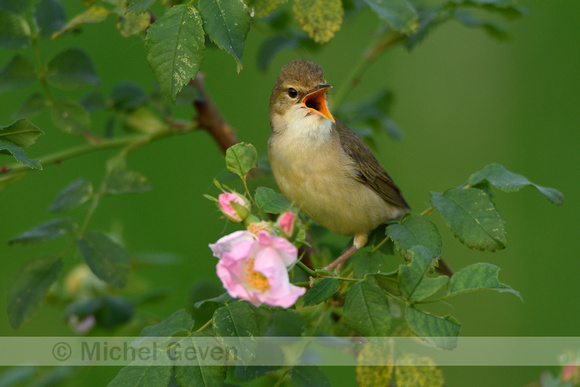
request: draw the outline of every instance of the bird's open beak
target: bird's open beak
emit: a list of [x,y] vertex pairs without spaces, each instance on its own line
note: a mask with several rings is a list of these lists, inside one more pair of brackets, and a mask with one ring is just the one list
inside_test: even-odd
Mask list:
[[321,115],[329,120],[334,123],[335,119],[329,111],[327,107],[326,99],[325,95],[327,91],[332,85],[320,85],[317,90],[306,95],[302,100],[302,104],[307,108]]

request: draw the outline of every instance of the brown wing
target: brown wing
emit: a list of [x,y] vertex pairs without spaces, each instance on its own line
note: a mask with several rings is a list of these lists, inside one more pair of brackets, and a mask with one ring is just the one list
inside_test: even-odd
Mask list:
[[340,138],[341,144],[346,154],[354,161],[356,171],[353,177],[358,181],[368,186],[380,195],[386,202],[407,209],[411,209],[403,197],[400,190],[382,166],[373,155],[370,149],[365,142],[341,122],[337,120],[335,126]]

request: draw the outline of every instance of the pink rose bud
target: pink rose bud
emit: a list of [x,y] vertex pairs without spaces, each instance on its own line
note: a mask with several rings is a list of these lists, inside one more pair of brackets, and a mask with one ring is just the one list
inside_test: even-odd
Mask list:
[[575,383],[578,379],[579,374],[578,369],[578,368],[575,363],[571,363],[567,365],[566,365],[562,374],[562,381],[565,382],[571,381]]
[[287,268],[297,261],[297,248],[283,237],[273,236],[264,231],[260,231],[257,236],[248,231],[237,231],[229,235],[223,237],[214,244],[208,245],[219,260],[216,271],[225,288],[232,297],[246,300],[257,306],[263,304],[288,308],[294,304],[298,298],[304,294],[306,289],[290,284]]
[[286,237],[292,237],[295,231],[295,215],[293,212],[289,211],[280,215],[277,220],[277,224],[280,228]]
[[235,193],[223,193],[218,196],[219,207],[222,212],[226,217],[229,220],[234,223],[240,223],[248,216],[250,208],[250,203],[246,201],[244,197]]

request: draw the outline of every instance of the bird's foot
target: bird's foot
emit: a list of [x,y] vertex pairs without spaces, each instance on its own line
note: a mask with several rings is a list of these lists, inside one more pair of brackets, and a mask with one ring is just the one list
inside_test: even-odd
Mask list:
[[326,270],[331,270],[335,268],[337,268],[340,270],[347,259],[359,250],[359,246],[353,245],[341,255],[336,259],[324,268]]

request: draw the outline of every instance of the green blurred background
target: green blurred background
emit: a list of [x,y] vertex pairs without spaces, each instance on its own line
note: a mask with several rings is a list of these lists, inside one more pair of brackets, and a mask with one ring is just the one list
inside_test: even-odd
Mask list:
[[[512,194],[497,192],[494,201],[507,222],[508,242],[505,250],[494,253],[472,251],[456,241],[435,213],[433,217],[444,237],[443,255],[452,267],[459,268],[475,262],[489,262],[501,267],[500,280],[521,292],[525,303],[508,294],[484,292],[459,296],[440,312],[453,314],[462,324],[462,336],[580,336],[580,207],[577,200],[580,189],[580,54],[579,1],[551,2],[540,0],[521,0],[531,13],[507,25],[512,40],[498,43],[479,29],[469,29],[451,22],[436,30],[411,53],[398,46],[375,62],[346,102],[360,101],[381,86],[388,86],[396,95],[391,117],[405,132],[401,142],[384,135],[378,137],[376,155],[402,189],[408,202],[418,213],[428,207],[429,191],[441,191],[463,183],[470,174],[495,161],[539,184],[557,188],[565,195],[565,205],[557,208],[531,188]],[[199,278],[215,278],[215,261],[207,246],[229,230],[203,194],[218,195],[211,181],[225,172],[223,155],[205,131],[155,142],[129,155],[129,166],[149,177],[153,191],[135,196],[110,196],[103,198],[89,229],[107,231],[120,228],[128,251],[169,251],[182,257],[177,265],[141,269],[131,275],[145,288],[171,288],[171,295],[163,301],[143,308],[143,313],[162,319],[187,305],[190,288]],[[325,70],[327,81],[338,89],[363,52],[379,20],[368,9],[346,21],[334,39],[315,53],[285,51],[278,55],[266,73],[256,70],[256,51],[266,35],[253,27],[246,43],[243,72],[236,74],[234,61],[218,49],[209,50],[202,70],[206,75],[206,85],[228,122],[237,129],[239,139],[253,143],[264,156],[269,135],[268,100],[280,67],[294,58],[315,59]],[[67,242],[57,241],[34,247],[8,246],[7,239],[52,217],[47,208],[62,187],[80,176],[99,184],[106,159],[115,153],[107,151],[79,157],[31,174],[0,193],[0,257],[2,261],[0,296],[0,336],[57,336],[74,334],[62,319],[62,307],[43,305],[32,319],[13,332],[6,316],[6,292],[12,278],[26,261],[40,252],[59,252]],[[79,35],[70,34],[55,43],[40,45],[45,59],[69,45],[82,47],[93,59],[107,94],[118,80],[132,81],[152,92],[155,82],[146,62],[142,38],[120,39],[111,20],[100,26],[85,26]],[[537,379],[544,368],[492,367],[460,367],[443,369],[448,386],[521,386]],[[46,133],[28,152],[32,158],[79,143],[78,139],[63,134],[52,125],[48,112],[31,120]],[[0,125],[10,124],[12,115],[29,91],[0,94]],[[111,379],[119,369],[102,367],[77,371],[82,379],[100,385]],[[353,370],[328,369],[333,386],[355,383]],[[93,118],[93,131],[102,134],[107,117],[98,115]],[[80,1],[65,1],[69,17],[84,8]],[[0,67],[15,53],[4,50],[0,52]],[[82,261],[80,256],[68,256],[67,269]],[[190,108],[178,109],[184,119],[194,114]],[[85,209],[77,209],[71,215],[81,220]],[[90,90],[86,87],[74,95],[79,96]],[[336,238],[345,245],[347,238]]]

